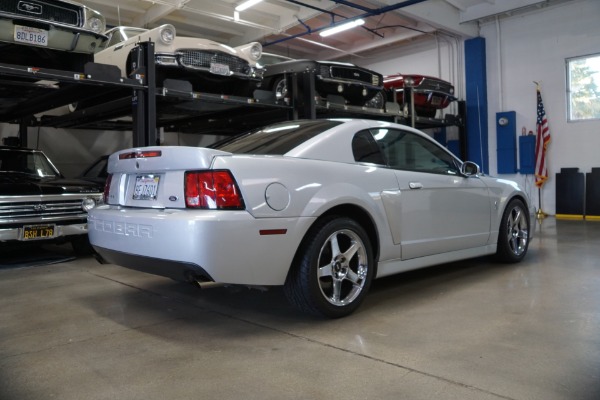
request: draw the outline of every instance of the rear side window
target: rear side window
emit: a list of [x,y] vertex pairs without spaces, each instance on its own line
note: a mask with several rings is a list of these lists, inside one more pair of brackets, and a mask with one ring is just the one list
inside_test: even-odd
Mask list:
[[305,121],[293,121],[274,124],[233,138],[216,144],[210,147],[220,150],[237,154],[274,155],[283,155],[299,145],[321,133],[342,123],[341,121],[321,120],[307,120]]
[[384,165],[386,164],[382,154],[381,150],[374,139],[372,135],[369,131],[360,131],[354,137],[352,143],[352,148],[355,161],[358,162],[371,163],[380,165]]

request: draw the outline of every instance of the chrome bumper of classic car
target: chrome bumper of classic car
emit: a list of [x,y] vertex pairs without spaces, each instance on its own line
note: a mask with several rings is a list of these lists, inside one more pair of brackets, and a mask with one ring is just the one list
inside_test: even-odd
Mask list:
[[50,240],[68,236],[79,235],[83,235],[87,234],[87,223],[79,223],[67,225],[58,225],[46,223],[40,223],[38,224],[28,224],[27,227],[50,227],[37,237],[26,238],[24,233],[25,227],[7,228],[0,228],[0,242],[5,241],[27,241]]
[[329,78],[318,76],[320,81],[332,84],[359,86],[372,90],[383,90],[383,86],[371,84],[365,82],[346,79],[336,78]]
[[[83,29],[75,27],[48,25],[44,24],[49,29],[44,29],[47,33],[47,40],[45,44],[32,44],[36,47],[47,48],[82,53],[93,53],[107,40],[106,36]],[[0,18],[0,41],[22,45],[29,45],[26,43],[22,43],[15,41],[14,34],[15,26],[12,20]]]
[[252,66],[246,61],[241,58],[227,54],[215,54],[215,52],[206,52],[194,50],[184,50],[173,53],[157,53],[155,57],[157,65],[168,67],[174,67],[183,68],[188,70],[205,71],[218,76],[230,77],[232,76],[255,80],[261,80],[263,76],[264,70],[260,68],[256,68]]

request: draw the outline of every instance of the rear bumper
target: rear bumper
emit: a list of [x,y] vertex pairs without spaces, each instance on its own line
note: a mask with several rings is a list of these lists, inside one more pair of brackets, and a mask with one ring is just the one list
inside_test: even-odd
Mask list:
[[167,277],[179,281],[215,281],[203,268],[198,265],[190,262],[184,262],[144,256],[108,249],[97,246],[93,246],[96,252],[107,262],[142,272]]
[[[200,280],[209,280],[221,283],[248,285],[280,285],[284,283],[293,258],[301,240],[315,218],[255,218],[246,211],[191,210],[185,209],[149,209],[102,206],[91,211],[88,218],[90,243],[106,261],[129,268],[178,280],[189,280],[190,273]],[[264,234],[265,231],[279,233]]]

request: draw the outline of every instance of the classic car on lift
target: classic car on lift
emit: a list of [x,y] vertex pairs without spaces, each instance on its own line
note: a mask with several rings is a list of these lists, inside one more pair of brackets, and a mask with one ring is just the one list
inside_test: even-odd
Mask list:
[[190,82],[194,91],[222,94],[251,96],[256,83],[262,79],[263,70],[256,64],[262,53],[262,46],[257,41],[236,47],[232,47],[202,38],[178,36],[173,25],[166,24],[150,30],[141,28],[119,26],[104,32],[109,38],[106,48],[95,55],[95,62],[116,65],[121,69],[121,73],[127,76],[136,73],[137,61],[130,58],[130,51],[140,42],[151,41],[155,43],[155,58],[157,85],[161,86],[165,79],[174,79]]
[[98,205],[102,200],[102,186],[81,180],[65,179],[42,151],[9,146],[0,146],[0,242],[70,241],[77,252],[90,248],[87,239],[87,212]]
[[526,193],[514,182],[482,176],[476,163],[461,161],[424,133],[409,127],[386,122],[359,120],[298,120],[273,124],[209,148],[181,147],[175,146],[132,148],[116,152],[109,157],[105,204],[91,211],[88,218],[90,243],[107,262],[183,281],[268,286],[282,285],[289,301],[301,310],[330,317],[340,317],[352,313],[363,300],[373,279],[417,268],[491,254],[506,262],[518,262],[525,256],[531,236],[530,221],[533,215]]
[[381,74],[353,64],[329,61],[319,61],[300,59],[293,59],[288,57],[272,54],[266,52],[260,62],[266,69],[263,81],[259,88],[266,90],[271,90],[274,94],[276,100],[284,100],[289,97],[287,76],[291,74],[310,73],[314,74],[315,80],[315,91],[322,99],[334,101],[338,98],[342,99],[344,104],[356,106],[367,106],[377,108],[384,108],[384,99],[382,95],[383,83],[383,78]]
[[384,77],[383,82],[385,89],[391,93],[391,100],[395,101],[399,104],[404,115],[409,116],[411,112],[411,101],[414,101],[414,107],[416,115],[421,117],[434,118],[439,110],[444,109],[449,106],[452,101],[457,100],[454,96],[454,87],[451,83],[435,77],[415,74],[399,74],[388,75]]
[[103,45],[107,38],[103,33],[105,29],[105,18],[98,12],[84,5],[73,1],[63,0],[42,1],[38,0],[0,1],[0,62],[13,64],[56,69],[73,69],[81,72],[85,63],[93,60],[93,54]]

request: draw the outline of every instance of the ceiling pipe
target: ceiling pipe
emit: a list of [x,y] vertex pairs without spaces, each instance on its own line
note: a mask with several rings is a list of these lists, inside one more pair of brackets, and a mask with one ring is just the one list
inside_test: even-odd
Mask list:
[[[377,9],[367,9],[370,10],[363,14],[348,18],[340,22],[308,30],[308,31],[293,35],[281,39],[261,44],[265,47],[283,42],[317,32],[359,19],[367,18],[372,16],[379,15],[402,8],[427,1],[428,0],[406,0],[406,1]],[[353,3],[342,0],[334,0],[335,2],[357,8],[361,7]],[[300,5],[300,2],[293,0],[286,0]],[[306,5],[307,7],[315,9],[315,7]],[[332,14],[334,14],[326,10],[325,12]]]

